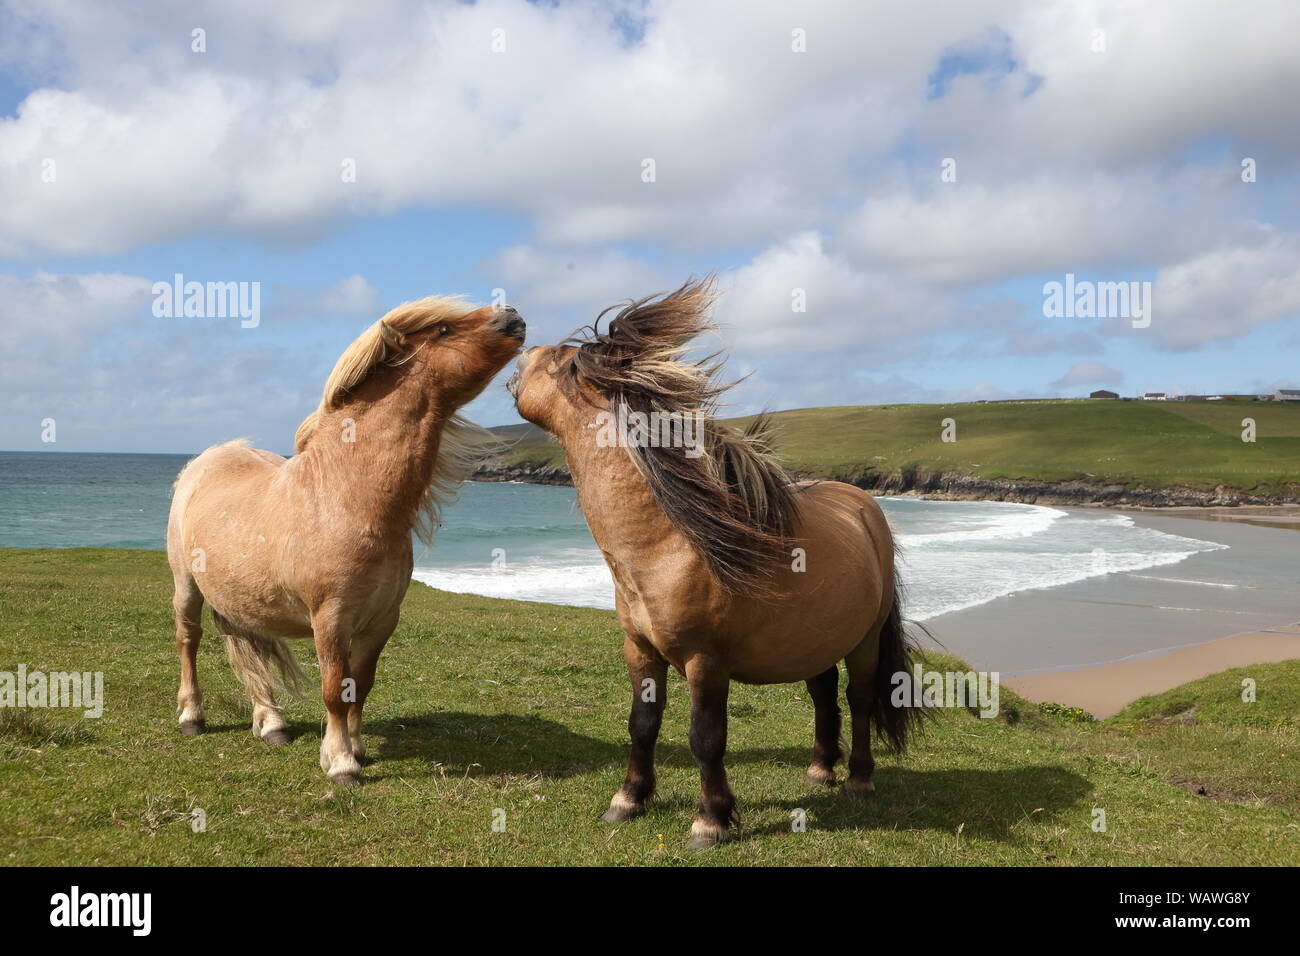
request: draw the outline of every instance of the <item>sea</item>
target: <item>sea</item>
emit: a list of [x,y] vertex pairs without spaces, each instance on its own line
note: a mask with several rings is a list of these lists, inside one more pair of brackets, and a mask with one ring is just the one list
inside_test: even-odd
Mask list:
[[[1111,512],[1007,503],[881,498],[902,549],[901,575],[908,594],[909,617],[921,621],[1022,591],[1051,588],[1101,576],[1176,564],[1198,553],[1223,549],[1226,545],[1136,525],[1128,516]],[[463,486],[456,502],[444,510],[444,523],[432,547],[416,541],[414,580],[442,590],[556,604],[613,608],[613,584],[569,487],[471,481]],[[81,547],[163,549],[172,484],[188,455],[0,452],[0,547],[45,548]]]

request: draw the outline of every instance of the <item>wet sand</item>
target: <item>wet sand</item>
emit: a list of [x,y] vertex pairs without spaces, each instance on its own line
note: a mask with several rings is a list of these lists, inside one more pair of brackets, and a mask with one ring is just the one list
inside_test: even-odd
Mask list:
[[1215,521],[1205,515],[1169,517],[1168,510],[1129,513],[1136,524],[1174,534],[1228,545],[1228,549],[1199,553],[1179,563],[1138,571],[1116,573],[1056,588],[1020,592],[977,607],[938,616],[925,623],[943,647],[980,669],[999,671],[1006,685],[1032,700],[1049,700],[1083,708],[1100,717],[1109,716],[1131,701],[1233,667],[1300,657],[1300,527],[1258,526],[1250,515]]
[[1230,668],[1247,667],[1257,664],[1300,658],[1300,626],[1291,625],[1263,631],[1241,634],[1181,649],[1158,657],[1005,680],[1005,685],[1026,698],[1036,701],[1054,701],[1083,709],[1100,718],[1111,716],[1133,701]]
[[1116,508],[1111,510],[1152,515],[1162,515],[1211,521],[1235,522],[1264,527],[1300,530],[1300,505],[1243,505],[1232,507]]

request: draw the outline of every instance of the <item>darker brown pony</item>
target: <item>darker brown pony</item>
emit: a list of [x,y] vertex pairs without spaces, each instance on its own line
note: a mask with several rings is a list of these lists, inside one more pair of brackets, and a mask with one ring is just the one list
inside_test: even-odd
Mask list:
[[[616,314],[602,333],[598,324],[556,346],[531,349],[520,358],[509,386],[522,416],[556,436],[564,448],[584,515],[611,572],[633,696],[629,728],[632,746],[627,775],[603,819],[617,823],[641,812],[655,788],[654,751],[666,698],[667,666],[685,675],[691,691],[691,747],[701,770],[701,802],[689,845],[707,847],[727,838],[735,804],[722,763],[726,747],[726,704],[731,680],[763,684],[804,680],[815,705],[815,739],[809,775],[817,783],[831,783],[839,757],[838,660],[846,663],[853,743],[845,792],[858,796],[873,792],[872,732],[901,752],[920,712],[891,704],[892,677],[911,668],[895,578],[893,538],[882,512],[868,493],[840,482],[792,483],[769,449],[770,426],[761,417],[742,434],[713,419],[719,397],[728,386],[716,382],[717,356],[688,362],[683,355],[695,337],[710,328],[707,317],[713,294],[710,281],[689,282],[671,294],[635,301]],[[602,440],[610,421],[634,414],[695,415],[701,423],[697,444],[650,442],[616,429],[617,442]]]
[[766,416],[758,416],[741,435],[714,420],[718,398],[733,385],[716,382],[717,353],[691,364],[680,362],[682,350],[702,331],[701,314],[709,289],[703,283],[662,298],[652,296],[627,304],[601,332],[599,322],[617,306],[604,310],[592,326],[573,335],[560,346],[576,346],[559,370],[561,385],[571,399],[647,414],[655,412],[695,417],[702,425],[703,453],[691,458],[679,448],[630,442],[626,448],[661,509],[718,578],[732,591],[762,591],[768,586],[771,566],[788,555],[798,503],[788,475],[770,452],[771,426]]

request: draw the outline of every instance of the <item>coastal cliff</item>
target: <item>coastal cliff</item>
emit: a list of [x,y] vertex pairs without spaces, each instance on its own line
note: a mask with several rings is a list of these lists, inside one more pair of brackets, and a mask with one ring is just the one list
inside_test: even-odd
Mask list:
[[[1289,486],[1286,494],[1258,493],[1223,485],[1208,490],[1176,487],[1157,489],[1113,483],[987,478],[957,473],[910,471],[899,473],[872,470],[841,475],[821,475],[794,471],[797,478],[834,478],[881,495],[911,495],[939,500],[979,500],[1076,506],[1143,507],[1232,507],[1242,505],[1300,505],[1300,482]],[[478,481],[516,481],[526,483],[564,486],[573,483],[564,463],[531,462],[512,464],[496,458],[479,468],[472,477]]]
[[[772,413],[776,449],[796,477],[842,480],[879,494],[1080,506],[1177,507],[1294,506],[1300,503],[1300,402],[1111,402],[1096,400],[1047,400],[1025,402],[833,407],[792,410]],[[524,424],[492,428],[510,447],[475,474],[476,479],[562,485],[570,483],[562,449],[535,426]],[[742,429],[750,419],[728,420]]]
[[840,479],[879,494],[894,495],[911,494],[939,500],[990,500],[1030,504],[1099,505],[1118,507],[1231,507],[1241,505],[1280,505],[1300,503],[1300,484],[1291,487],[1289,494],[1260,494],[1223,485],[1208,490],[1176,487],[1156,489],[1121,484],[1072,481],[1055,482],[1027,479],[986,478],[954,473],[914,473],[894,474],[870,472]]

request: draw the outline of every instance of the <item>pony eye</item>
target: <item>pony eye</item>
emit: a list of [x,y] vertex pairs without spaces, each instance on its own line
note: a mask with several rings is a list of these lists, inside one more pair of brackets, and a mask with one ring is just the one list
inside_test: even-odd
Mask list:
[[452,333],[452,329],[448,324],[444,323],[438,327],[438,337],[444,337]]

